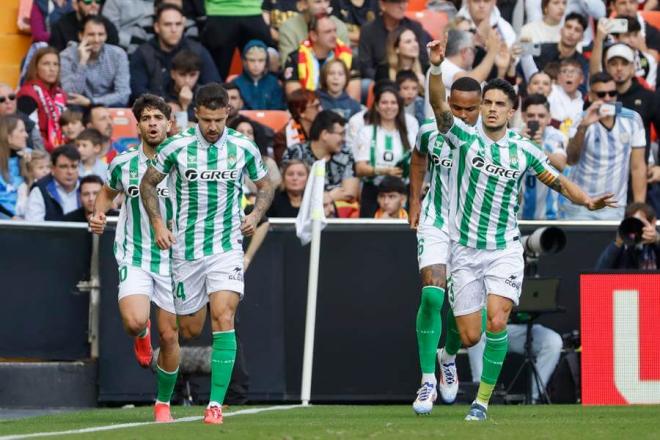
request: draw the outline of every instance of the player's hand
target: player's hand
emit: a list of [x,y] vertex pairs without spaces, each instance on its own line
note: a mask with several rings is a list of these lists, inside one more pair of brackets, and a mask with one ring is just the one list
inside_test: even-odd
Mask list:
[[602,104],[603,104],[603,100],[596,100],[588,107],[585,113],[584,117],[580,123],[580,125],[588,127],[590,125],[600,120],[599,109]]
[[445,57],[445,52],[447,41],[447,31],[445,31],[440,39],[431,41],[427,44],[427,48],[429,51],[429,59],[430,63],[437,66],[441,64]]
[[599,210],[608,207],[615,208],[618,206],[614,197],[615,197],[613,193],[607,193],[602,195],[589,199],[585,206],[591,211]]
[[174,236],[172,232],[168,229],[161,223],[154,227],[154,234],[156,243],[159,248],[163,250],[169,249],[176,241]]
[[410,227],[410,229],[415,230],[418,228],[421,209],[421,201],[413,201],[415,202],[410,202],[409,207],[409,211],[408,220]]
[[660,182],[660,166],[655,165],[657,166],[650,166],[647,171],[647,182],[649,183],[653,183]]
[[256,216],[252,213],[246,216],[245,216],[241,224],[240,228],[243,235],[248,237],[253,235],[256,230],[258,221]]
[[107,222],[106,215],[101,212],[94,212],[89,219],[89,226],[91,231],[96,234],[99,235],[103,234],[105,226]]

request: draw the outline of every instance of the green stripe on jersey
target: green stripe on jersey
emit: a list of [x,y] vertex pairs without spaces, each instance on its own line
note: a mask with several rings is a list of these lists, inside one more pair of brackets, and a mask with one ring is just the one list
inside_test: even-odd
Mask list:
[[[130,199],[131,209],[131,220],[133,224],[133,253],[132,264],[135,266],[140,267],[142,263],[142,230],[140,210],[140,204],[141,202],[139,197],[133,197]],[[129,179],[130,185],[139,185],[139,155],[137,154],[130,160],[129,171]]]
[[[235,196],[234,192],[236,191],[236,183],[233,181],[227,181],[226,196],[226,203],[224,212],[222,237],[221,241],[223,250],[228,251],[232,249],[231,237],[233,218],[233,201]],[[237,158],[237,146],[232,142],[226,142],[227,158],[227,163],[228,169],[234,169],[236,166],[236,160],[230,163],[229,158],[232,157]]]
[[[188,200],[187,221],[185,235],[185,258],[188,260],[194,260],[195,242],[195,224],[197,219],[198,203],[198,181],[188,180]],[[197,167],[198,151],[197,142],[192,142],[186,147],[187,167],[189,169],[196,169]]]
[[[487,242],[487,235],[493,203],[493,199],[497,188],[498,178],[492,175],[487,178],[486,191],[483,196],[483,202],[480,210],[478,230],[477,231],[477,247],[482,248],[486,246]],[[496,144],[492,144],[490,148],[494,165],[501,165],[499,148]]]
[[[213,246],[214,242],[213,237],[214,233],[215,219],[218,209],[218,181],[211,181],[207,183],[207,212],[204,221],[204,236],[203,247],[204,255],[208,256],[213,254]],[[207,151],[207,170],[214,170],[218,169],[218,148],[211,145]]]

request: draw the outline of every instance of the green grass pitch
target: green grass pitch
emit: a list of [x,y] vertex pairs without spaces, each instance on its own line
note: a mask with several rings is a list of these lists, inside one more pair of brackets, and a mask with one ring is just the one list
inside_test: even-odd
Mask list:
[[[152,424],[105,431],[68,435],[79,438],[156,439],[163,440],[182,438],[197,440],[205,438],[248,439],[426,439],[444,438],[476,440],[515,439],[660,439],[660,406],[598,407],[583,407],[576,405],[532,406],[491,406],[488,421],[484,423],[469,423],[462,421],[468,406],[436,406],[431,415],[419,417],[414,415],[410,406],[314,405],[309,407],[227,417],[222,426],[206,426],[200,420],[170,424]],[[151,407],[141,407],[130,409],[107,409],[91,410],[0,422],[0,436],[66,431],[94,427],[151,421]],[[176,418],[202,415],[203,407],[173,407],[173,413]],[[236,407],[228,409],[225,414],[243,409],[253,407]]]

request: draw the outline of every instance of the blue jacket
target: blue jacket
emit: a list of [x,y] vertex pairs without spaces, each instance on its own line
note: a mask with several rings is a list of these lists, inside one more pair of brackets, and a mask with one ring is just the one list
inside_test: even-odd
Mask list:
[[232,82],[238,86],[244,102],[244,108],[250,110],[283,110],[286,108],[283,90],[277,79],[273,74],[269,73],[255,82],[251,78],[246,72],[244,72]]
[[9,180],[7,183],[0,172],[0,205],[7,211],[13,214],[15,214],[18,191],[18,188],[24,180],[20,173],[20,157],[10,157],[8,160]]
[[361,111],[361,107],[359,103],[348,95],[345,91],[337,98],[331,97],[326,91],[318,89],[317,94],[323,109],[324,110],[331,110],[340,114],[343,118],[347,120],[355,114]]

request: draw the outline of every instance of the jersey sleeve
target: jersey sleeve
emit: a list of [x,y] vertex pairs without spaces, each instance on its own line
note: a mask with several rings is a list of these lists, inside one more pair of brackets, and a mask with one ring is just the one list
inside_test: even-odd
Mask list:
[[632,136],[631,143],[632,148],[646,148],[646,133],[644,125],[640,115],[636,111],[633,114],[633,124],[634,128]]
[[523,147],[527,162],[527,169],[539,178],[544,183],[549,184],[560,174],[549,162],[547,155],[539,148],[530,143]]
[[176,165],[177,157],[180,147],[173,143],[165,143],[158,147],[155,158],[149,162],[149,165],[162,174],[168,175],[172,169]]
[[370,155],[371,141],[373,129],[371,125],[361,127],[355,137],[354,142],[352,148],[353,157],[356,162],[370,162]]
[[423,154],[427,154],[429,150],[430,146],[430,141],[434,132],[438,130],[434,119],[426,119],[418,131],[417,138],[415,143],[415,147],[417,151]]
[[258,181],[267,176],[268,170],[257,147],[253,143],[245,144],[244,150],[245,158],[245,166],[249,179],[253,181]]
[[458,118],[454,117],[452,126],[450,128],[446,133],[439,132],[439,135],[445,139],[450,149],[458,149],[465,145],[470,145],[475,135],[475,131],[474,127],[470,127]]
[[110,165],[107,170],[106,185],[111,189],[117,191],[123,191],[122,178],[121,180],[122,175],[121,164],[116,161],[112,161]]

